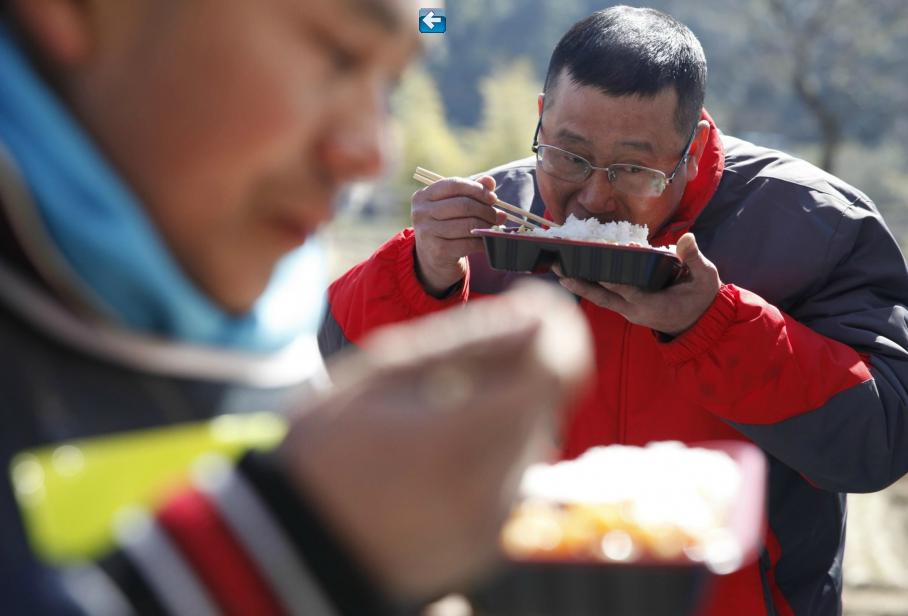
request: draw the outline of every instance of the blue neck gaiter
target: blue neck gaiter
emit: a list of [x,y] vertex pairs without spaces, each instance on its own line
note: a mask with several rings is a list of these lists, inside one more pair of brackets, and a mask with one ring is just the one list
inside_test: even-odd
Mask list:
[[126,329],[189,343],[252,352],[275,352],[301,336],[315,333],[323,308],[327,265],[320,247],[312,239],[279,262],[265,292],[245,316],[230,315],[198,289],[174,259],[138,199],[107,162],[94,144],[32,67],[7,26],[0,21],[0,140],[19,167],[38,207],[40,216],[58,252],[92,292],[88,301]]

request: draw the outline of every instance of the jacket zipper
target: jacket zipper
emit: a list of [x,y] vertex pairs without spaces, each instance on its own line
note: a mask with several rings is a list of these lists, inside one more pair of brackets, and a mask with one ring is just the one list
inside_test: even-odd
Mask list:
[[619,372],[617,410],[617,443],[622,444],[627,443],[627,397],[628,391],[627,382],[627,378],[629,371],[629,361],[628,354],[630,335],[629,336],[632,325],[629,321],[625,320],[621,338],[620,350],[621,354],[619,361],[620,368]]

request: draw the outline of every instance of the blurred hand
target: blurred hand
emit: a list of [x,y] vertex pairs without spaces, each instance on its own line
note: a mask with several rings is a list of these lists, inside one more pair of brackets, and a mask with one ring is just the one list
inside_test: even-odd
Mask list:
[[559,410],[591,369],[592,357],[586,323],[572,299],[558,290],[535,284],[519,286],[507,294],[411,323],[382,330],[362,345],[362,352],[342,359],[332,370],[337,379],[333,391],[295,419],[280,453],[302,487],[360,560],[395,597],[415,600],[467,581],[495,562],[500,527],[509,511],[524,467],[540,458]]
[[[722,284],[717,269],[699,250],[693,234],[688,233],[681,237],[677,245],[677,253],[685,266],[685,273],[675,284],[659,292],[647,292],[637,287],[602,282],[596,283],[562,277],[560,281],[565,288],[599,306],[618,312],[631,322],[673,336],[679,335],[695,324],[714,300]],[[559,267],[554,266],[553,271],[560,276],[564,276]]]
[[464,277],[466,265],[464,256],[483,250],[482,240],[469,232],[476,228],[485,228],[505,222],[505,216],[491,207],[496,198],[494,192],[495,180],[488,176],[483,176],[476,181],[460,178],[451,178],[440,181],[413,194],[411,201],[411,215],[415,234],[417,276],[427,292],[433,295],[439,295]]

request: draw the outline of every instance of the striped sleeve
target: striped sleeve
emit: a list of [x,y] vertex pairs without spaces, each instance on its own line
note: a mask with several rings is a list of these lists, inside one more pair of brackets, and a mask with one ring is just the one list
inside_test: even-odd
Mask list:
[[398,612],[355,562],[268,454],[248,453],[236,467],[223,458],[207,458],[196,466],[191,486],[172,497],[154,514],[134,509],[119,516],[115,533],[119,549],[69,583],[70,594],[79,595],[97,597],[99,592],[87,592],[87,586],[107,589],[108,603],[120,606],[109,613],[167,616],[236,616],[254,614],[261,616],[340,616]]

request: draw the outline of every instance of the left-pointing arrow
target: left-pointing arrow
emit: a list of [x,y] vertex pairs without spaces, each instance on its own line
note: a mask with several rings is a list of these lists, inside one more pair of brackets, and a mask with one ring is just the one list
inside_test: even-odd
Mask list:
[[428,29],[434,29],[435,25],[441,22],[443,18],[435,16],[434,12],[430,11],[423,17],[423,21]]

